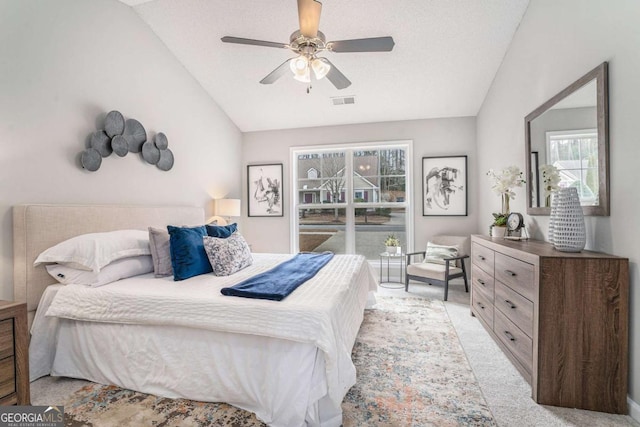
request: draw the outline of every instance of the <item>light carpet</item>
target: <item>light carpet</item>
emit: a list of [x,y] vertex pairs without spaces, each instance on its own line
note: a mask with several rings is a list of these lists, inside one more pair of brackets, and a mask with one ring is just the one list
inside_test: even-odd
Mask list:
[[[491,426],[496,425],[467,360],[442,302],[410,298],[379,297],[375,308],[367,311],[353,351],[353,358],[358,374],[357,384],[349,391],[343,403],[344,426]],[[258,426],[263,425],[253,414],[225,404],[163,398],[110,386],[90,384],[75,392],[65,403],[66,426],[133,426],[146,425],[169,426],[201,425],[220,426]]]

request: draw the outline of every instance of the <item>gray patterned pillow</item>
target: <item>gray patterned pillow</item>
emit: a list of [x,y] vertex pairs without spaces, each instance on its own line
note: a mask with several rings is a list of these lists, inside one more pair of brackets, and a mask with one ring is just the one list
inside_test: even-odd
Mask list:
[[204,247],[215,276],[228,276],[252,264],[252,258],[249,246],[240,233],[236,232],[227,238],[218,238],[207,236],[203,237]]

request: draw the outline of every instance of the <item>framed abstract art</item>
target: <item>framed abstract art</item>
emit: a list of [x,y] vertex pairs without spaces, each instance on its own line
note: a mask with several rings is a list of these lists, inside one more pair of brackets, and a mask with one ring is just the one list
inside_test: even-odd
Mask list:
[[423,216],[464,216],[468,215],[467,206],[467,156],[451,156],[447,157],[422,157],[422,194]]
[[283,217],[283,164],[262,164],[260,165],[247,165],[247,172],[248,198],[248,217]]

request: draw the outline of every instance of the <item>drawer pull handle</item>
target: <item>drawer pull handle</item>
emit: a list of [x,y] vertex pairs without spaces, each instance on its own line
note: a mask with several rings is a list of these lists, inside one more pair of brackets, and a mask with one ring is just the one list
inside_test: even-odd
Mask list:
[[484,256],[480,255],[478,255],[478,257],[480,260],[485,261],[486,259]]
[[515,306],[510,300],[505,300],[505,302],[511,309],[515,309],[516,308],[516,304]]
[[482,303],[478,302],[477,304],[480,308],[484,310],[485,308],[485,307]]
[[480,285],[485,286],[486,286],[485,282],[481,279],[477,279],[477,281]]
[[504,333],[511,342],[516,341],[516,338],[508,331],[504,331]]
[[510,270],[505,270],[505,273],[513,277],[515,277],[517,274],[514,272]]

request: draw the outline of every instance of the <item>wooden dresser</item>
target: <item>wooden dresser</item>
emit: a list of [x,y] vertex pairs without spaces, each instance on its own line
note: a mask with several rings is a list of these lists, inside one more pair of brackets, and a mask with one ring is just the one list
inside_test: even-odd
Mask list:
[[27,310],[26,303],[16,303],[0,300],[0,405],[30,405],[29,375],[28,368],[28,339]]
[[516,241],[473,235],[471,255],[472,262],[471,311],[479,320],[532,387],[532,399],[541,404],[623,414],[627,414],[627,403],[629,271],[628,259],[595,252],[566,253],[555,250],[551,244],[536,240]]

